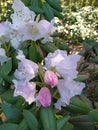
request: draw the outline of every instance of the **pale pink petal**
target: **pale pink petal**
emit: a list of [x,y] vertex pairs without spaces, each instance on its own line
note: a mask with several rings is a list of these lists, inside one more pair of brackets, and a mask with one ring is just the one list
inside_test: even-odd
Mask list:
[[54,67],[58,64],[63,60],[66,58],[67,54],[67,52],[65,51],[57,50],[53,53],[49,53],[45,59],[45,66],[48,70],[49,69],[52,67]]
[[58,86],[57,87],[60,95],[60,99],[58,101],[55,105],[57,107],[58,105],[58,108],[61,108],[61,106],[65,106],[69,104],[71,98],[76,95],[80,95],[82,91],[85,87],[85,84],[80,82],[77,82],[73,80],[59,80]]
[[35,83],[31,82],[27,82],[15,80],[13,80],[14,85],[15,87],[14,96],[21,96],[30,104],[35,101],[35,99],[36,87]]
[[37,75],[38,71],[38,65],[32,61],[25,58],[25,57],[22,52],[23,51],[19,51],[18,54],[17,59],[21,60],[20,61],[18,64],[18,69],[16,69],[14,74],[16,78],[17,79],[22,80],[29,81],[35,77]]

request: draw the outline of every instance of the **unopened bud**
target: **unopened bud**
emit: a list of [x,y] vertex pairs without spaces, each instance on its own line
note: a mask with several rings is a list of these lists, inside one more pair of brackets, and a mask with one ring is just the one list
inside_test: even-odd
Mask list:
[[51,105],[51,94],[48,88],[47,87],[43,87],[43,89],[42,87],[38,94],[38,97],[37,98],[40,103],[43,107],[47,107]]
[[44,78],[45,83],[51,86],[52,87],[56,86],[58,83],[58,78],[56,74],[52,71],[51,70],[47,70],[45,73]]

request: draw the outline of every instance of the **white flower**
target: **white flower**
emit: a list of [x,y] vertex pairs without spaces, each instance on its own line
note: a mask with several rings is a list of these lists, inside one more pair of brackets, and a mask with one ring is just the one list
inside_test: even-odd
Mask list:
[[43,31],[42,29],[43,33],[43,37],[44,39],[43,38],[42,43],[45,43],[50,41],[51,43],[53,41],[51,35],[53,34],[56,29],[56,27],[54,27],[54,19],[50,21],[52,22],[49,22],[45,20],[40,20],[39,24],[41,24],[39,25],[43,27]]
[[78,73],[76,69],[77,69],[77,63],[80,59],[81,56],[72,54],[73,55],[68,55],[67,57],[67,53],[65,51],[59,50],[57,50],[53,53],[49,53],[47,57],[45,59],[45,67],[48,69],[52,68],[50,67],[55,67],[56,71],[64,78],[68,78],[72,79],[76,78],[76,77]]
[[21,25],[25,22],[32,20],[34,21],[35,16],[36,16],[34,12],[29,10],[30,9],[26,7],[21,1],[22,0],[14,0],[14,2],[12,6],[13,10],[14,10],[14,14],[11,15],[12,20],[13,24],[17,25],[15,26]]
[[64,58],[64,60],[63,60],[58,64],[56,65],[56,69],[57,71],[62,77],[66,79],[66,78],[75,79],[77,77],[78,71],[76,70],[77,68],[77,62],[80,60],[81,56],[73,54],[71,55],[69,55]]
[[4,49],[2,48],[0,48],[0,60],[1,66],[6,60],[7,62],[10,58],[7,57]]
[[52,67],[54,67],[58,64],[63,60],[64,60],[64,57],[65,59],[67,55],[66,51],[57,50],[53,53],[49,53],[47,57],[45,59],[45,66],[48,70],[49,69]]
[[58,91],[60,95],[60,97],[57,102],[56,104],[55,102],[55,106],[57,109],[61,109],[61,106],[65,106],[64,107],[69,104],[70,100],[73,96],[81,94],[82,91],[85,86],[85,84],[84,83],[80,83],[73,80],[77,77],[78,71],[76,70],[77,68],[77,63],[80,59],[81,56],[72,54],[70,55],[66,55],[68,54],[64,51],[60,50],[57,50],[53,53],[49,53],[47,57],[45,59],[45,65],[46,69],[51,69],[51,67],[55,67],[55,71],[64,79],[61,79],[59,80],[57,85]]
[[18,54],[17,59],[21,60],[20,61],[18,64],[18,70],[17,68],[14,74],[16,78],[16,79],[26,81],[28,81],[32,79],[37,75],[38,71],[38,65],[32,61],[25,58],[25,57],[22,52],[23,51],[19,51]]
[[36,15],[35,14],[35,13],[30,10],[19,0],[14,0],[13,6],[12,7],[14,10],[14,14],[11,15],[12,21],[12,25],[11,27],[13,31],[12,32],[10,36],[12,46],[16,49],[17,49],[23,44],[24,44],[25,41],[30,40],[36,41],[42,38],[42,42],[45,43],[48,41],[52,41],[52,37],[49,35],[52,35],[55,30],[54,24],[54,20],[53,20],[50,22],[49,22],[46,20],[41,20],[38,22],[39,21],[34,21]]
[[36,85],[36,84],[32,82],[27,82],[15,80],[13,80],[14,85],[15,87],[14,96],[21,96],[30,104],[35,101]]
[[1,44],[0,45],[4,42],[9,42],[10,38],[9,36],[11,32],[11,26],[10,28],[11,23],[6,21],[7,22],[1,22],[0,25],[0,31],[1,29],[0,34],[0,40]]
[[65,80],[59,80],[58,86],[57,86],[60,96],[60,97],[57,102],[56,104],[55,102],[55,106],[57,109],[61,109],[61,106],[65,106],[64,107],[69,104],[71,98],[76,95],[80,95],[82,91],[85,86],[85,84],[83,83],[77,82],[73,80],[67,80],[63,79]]

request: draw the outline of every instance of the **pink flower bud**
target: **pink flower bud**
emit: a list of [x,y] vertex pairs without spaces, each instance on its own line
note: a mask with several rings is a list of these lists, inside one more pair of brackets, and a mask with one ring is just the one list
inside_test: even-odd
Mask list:
[[52,86],[50,87],[53,87],[57,85],[58,83],[58,78],[56,74],[52,71],[51,70],[47,70],[45,73],[44,78],[45,83],[47,83],[47,84]]
[[40,102],[43,107],[47,107],[51,105],[51,94],[48,88],[47,87],[43,87],[43,89],[42,87],[38,94],[38,97],[37,98],[39,102]]

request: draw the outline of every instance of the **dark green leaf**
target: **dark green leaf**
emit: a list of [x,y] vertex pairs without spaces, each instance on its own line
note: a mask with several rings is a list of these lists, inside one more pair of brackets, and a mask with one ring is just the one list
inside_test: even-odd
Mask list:
[[40,53],[39,53],[35,44],[34,44],[30,46],[29,49],[29,59],[37,63],[40,62],[41,62],[42,58]]
[[64,126],[62,130],[73,130],[74,127],[73,126],[71,123],[67,122]]
[[68,105],[67,110],[73,112],[73,113],[86,114],[90,111],[90,108],[86,105],[88,104],[86,104],[78,98],[74,97],[73,97],[70,102],[69,107]]
[[58,49],[56,46],[51,43],[45,43],[47,44],[42,45],[44,44],[41,44],[42,49],[47,52],[50,53],[48,52],[53,52]]
[[65,125],[68,121],[70,117],[71,116],[64,116],[66,117],[62,117],[62,118],[57,120],[57,130],[62,130]]
[[93,119],[93,121],[98,123],[98,109],[95,109],[89,112],[89,116]]
[[75,79],[74,80],[79,82],[83,82],[87,80],[89,77],[88,75],[77,75],[79,76]]
[[12,60],[11,59],[5,63],[4,62],[2,66],[1,64],[0,73],[1,77],[3,75],[7,75],[11,72],[12,66]]
[[13,90],[9,90],[5,92],[0,96],[2,100],[3,100],[9,103],[13,103],[12,104],[16,103],[19,98],[18,97],[14,97],[13,94]]
[[2,103],[1,106],[2,107],[2,111],[5,115],[7,119],[8,122],[15,123],[19,123],[19,122],[21,119],[22,115],[20,110],[14,106],[10,104],[6,103]]
[[46,107],[48,108],[41,107],[40,112],[40,116],[44,130],[57,130],[57,126],[55,116],[55,114],[52,108],[53,107]]
[[29,128],[25,120],[26,119],[23,119],[17,128],[17,130],[29,130]]
[[82,115],[80,116],[72,117],[70,120],[73,125],[79,130],[91,130],[94,126],[95,125],[93,121],[92,123],[92,119],[87,115]]
[[39,130],[39,125],[38,121],[33,113],[29,111],[25,110],[24,109],[23,114],[25,119],[28,125],[31,130]]
[[0,130],[16,130],[18,125],[10,123],[7,123],[0,125]]

